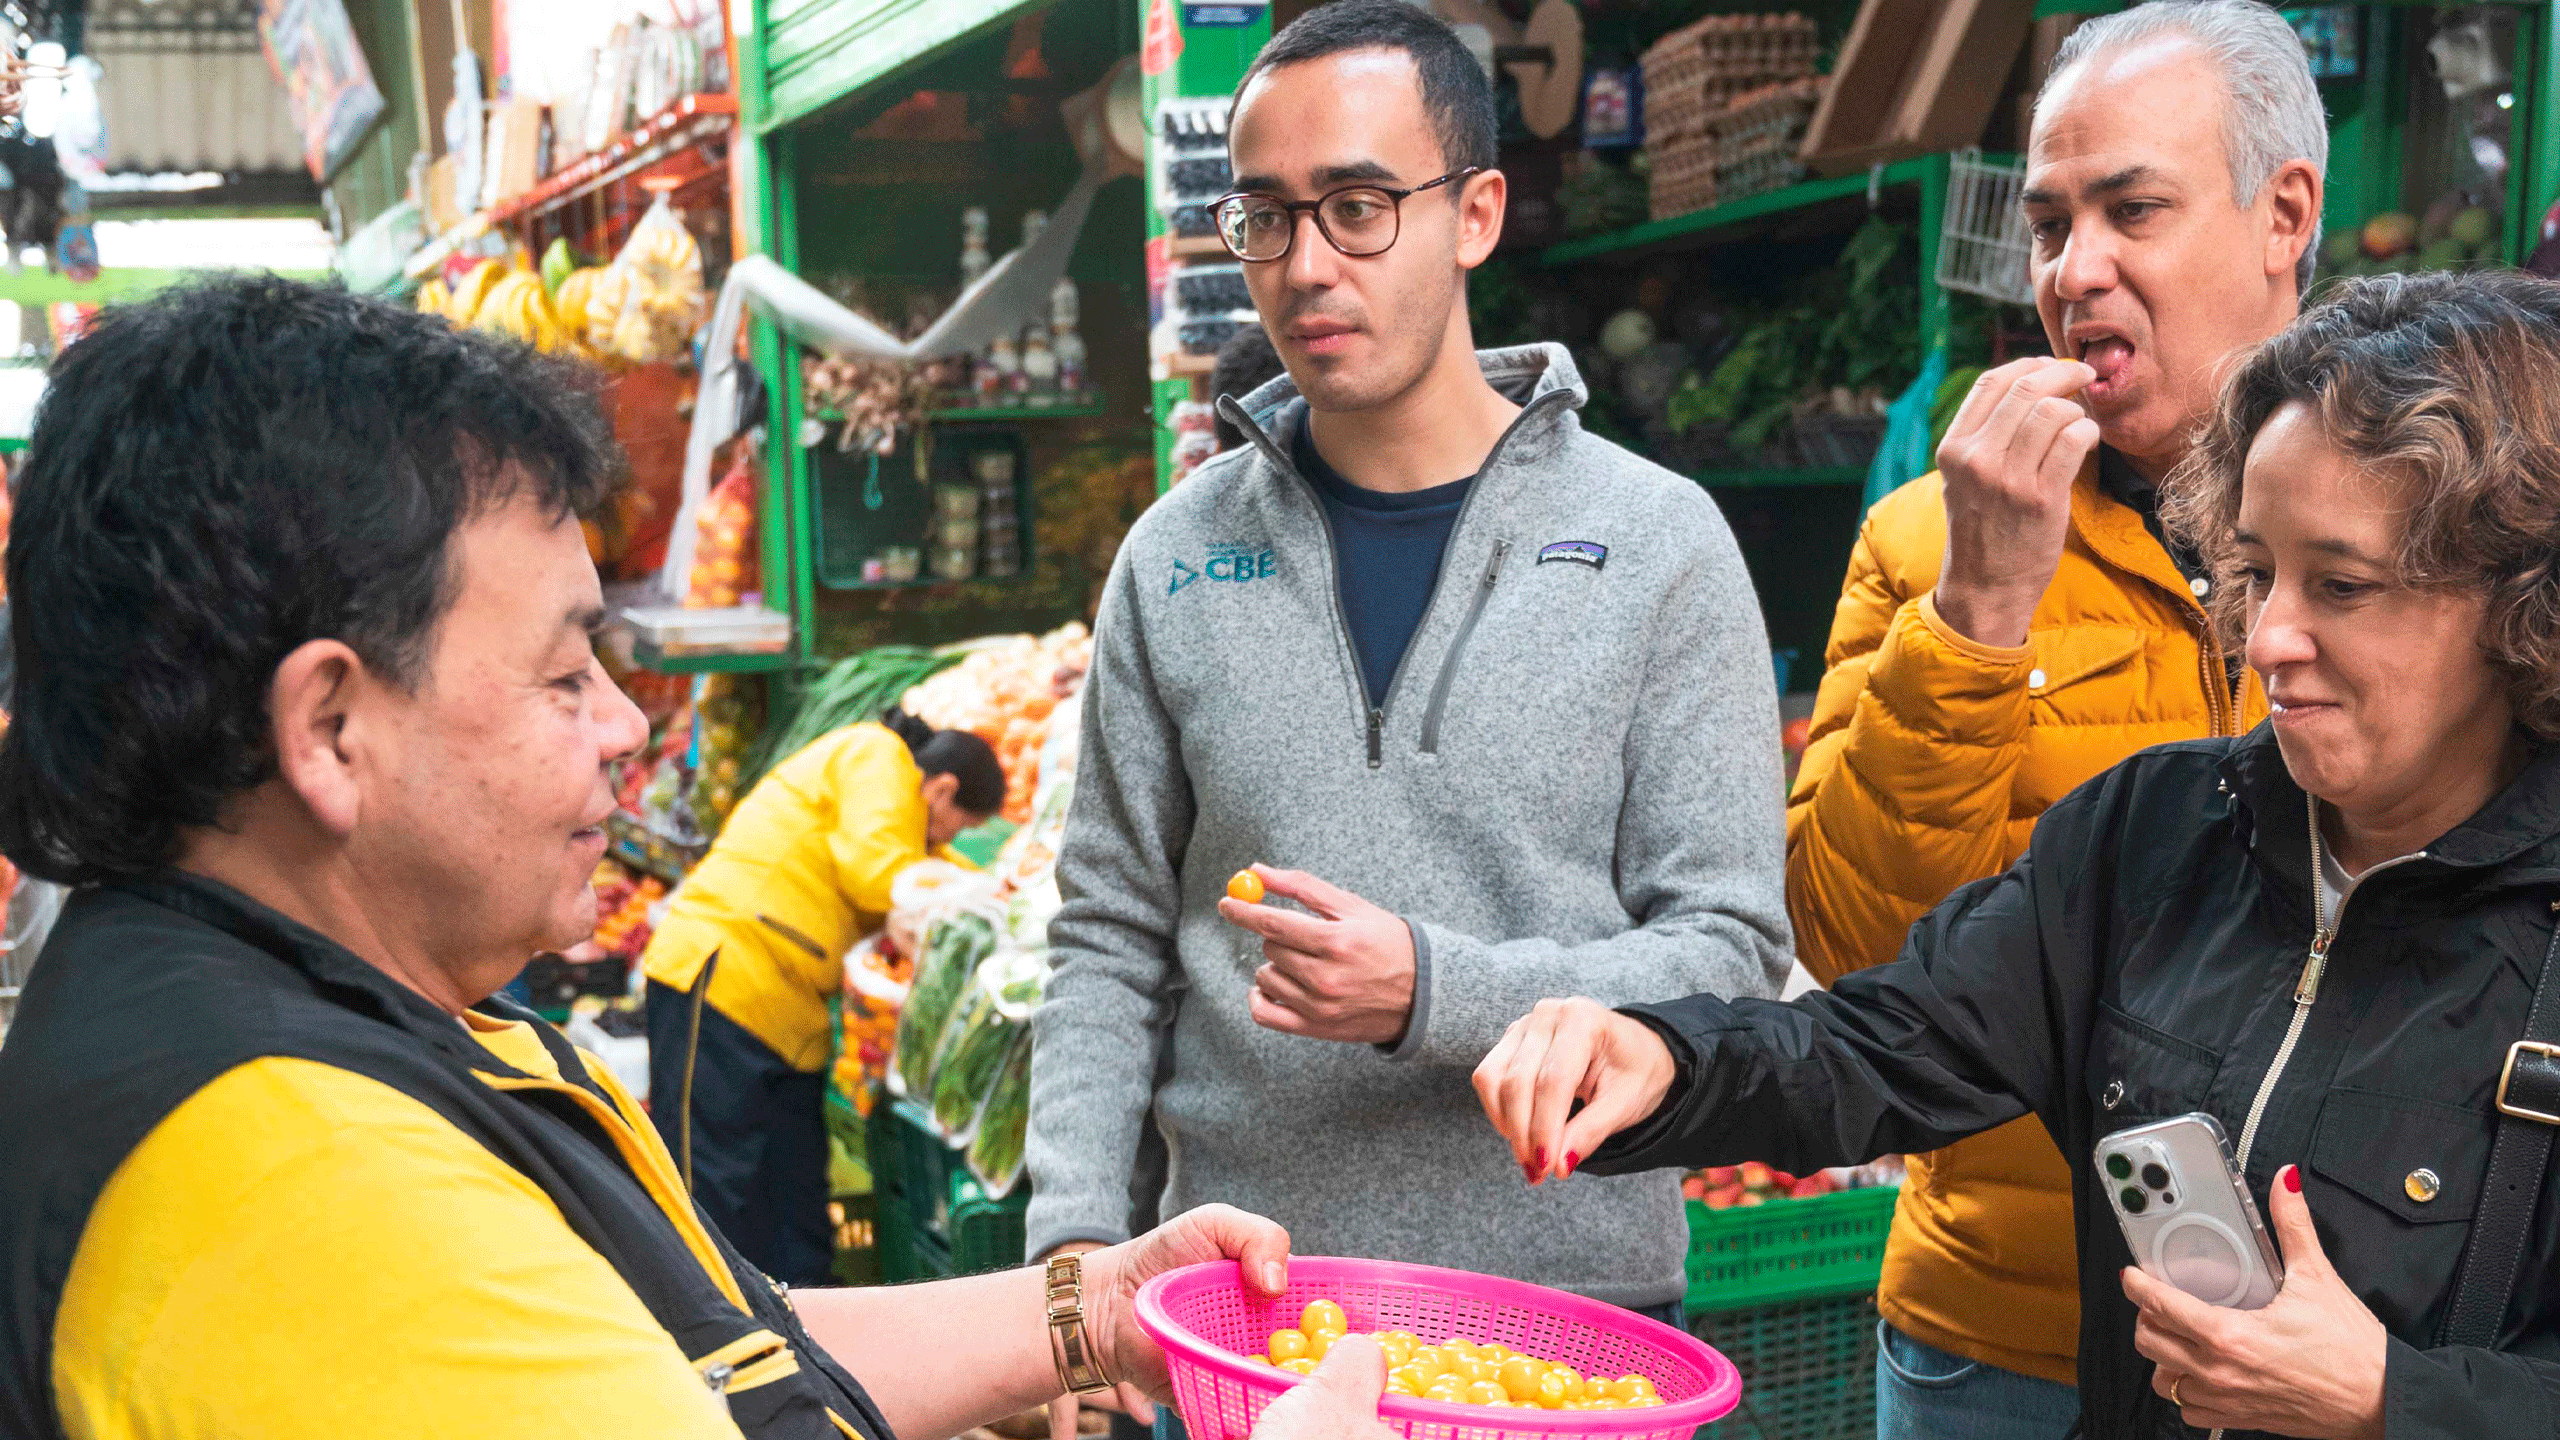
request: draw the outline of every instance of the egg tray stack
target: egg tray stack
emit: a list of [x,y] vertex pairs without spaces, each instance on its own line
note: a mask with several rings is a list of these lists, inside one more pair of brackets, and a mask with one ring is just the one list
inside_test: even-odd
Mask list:
[[1805,172],[1795,156],[1827,81],[1822,77],[1809,77],[1760,88],[1737,99],[1707,125],[1714,147],[1717,203],[1728,203],[1795,183]]
[[1160,167],[1156,191],[1173,234],[1185,238],[1207,236],[1215,232],[1206,205],[1232,188],[1226,150],[1227,97],[1168,99],[1159,104],[1157,162]]
[[1651,215],[1660,220],[1736,198],[1719,190],[1717,171],[1722,167],[1712,125],[1739,99],[1767,87],[1812,76],[1818,35],[1813,19],[1791,12],[1781,14],[1712,15],[1667,35],[1643,54],[1646,144],[1651,174]]

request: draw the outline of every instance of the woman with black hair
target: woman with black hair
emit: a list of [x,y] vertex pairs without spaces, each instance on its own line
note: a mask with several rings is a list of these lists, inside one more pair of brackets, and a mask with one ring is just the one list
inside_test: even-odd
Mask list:
[[894,707],[879,720],[834,730],[778,764],[746,794],[699,866],[678,887],[644,957],[650,1049],[652,1117],[687,1174],[697,1204],[748,1260],[788,1284],[826,1280],[832,1249],[826,1216],[823,1074],[829,1056],[828,1001],[841,987],[840,959],[850,946],[884,919],[897,876],[1002,808],[1006,781],[992,748],[972,733],[934,728]]

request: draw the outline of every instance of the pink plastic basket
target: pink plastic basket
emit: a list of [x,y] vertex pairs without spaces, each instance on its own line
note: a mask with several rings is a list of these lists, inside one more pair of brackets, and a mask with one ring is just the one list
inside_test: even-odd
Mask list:
[[1263,1351],[1271,1331],[1296,1326],[1306,1303],[1322,1297],[1340,1303],[1353,1333],[1403,1329],[1435,1344],[1457,1334],[1571,1366],[1587,1375],[1644,1375],[1666,1403],[1659,1407],[1617,1411],[1491,1409],[1387,1394],[1380,1404],[1380,1420],[1410,1440],[1680,1440],[1736,1407],[1743,1388],[1735,1366],[1711,1347],[1682,1331],[1605,1303],[1526,1283],[1452,1269],[1360,1259],[1298,1256],[1289,1260],[1287,1292],[1275,1301],[1249,1293],[1234,1262],[1215,1262],[1178,1269],[1147,1282],[1136,1299],[1136,1319],[1166,1353],[1175,1404],[1195,1440],[1246,1440],[1265,1407],[1302,1377],[1242,1358]]

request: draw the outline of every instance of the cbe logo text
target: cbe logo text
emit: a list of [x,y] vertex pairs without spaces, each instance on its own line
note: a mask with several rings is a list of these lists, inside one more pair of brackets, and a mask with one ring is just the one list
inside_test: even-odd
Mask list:
[[1236,546],[1214,546],[1203,566],[1196,569],[1180,559],[1174,560],[1167,594],[1178,594],[1200,580],[1239,584],[1272,578],[1276,575],[1276,554],[1273,550]]

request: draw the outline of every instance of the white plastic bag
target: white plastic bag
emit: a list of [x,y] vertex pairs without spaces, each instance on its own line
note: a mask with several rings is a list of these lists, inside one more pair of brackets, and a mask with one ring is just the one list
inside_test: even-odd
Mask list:
[[617,293],[621,304],[604,348],[628,361],[654,363],[677,360],[689,353],[692,334],[704,320],[706,293],[700,248],[661,192],[637,224],[609,269],[620,272],[621,283],[608,279],[597,286],[597,299]]

